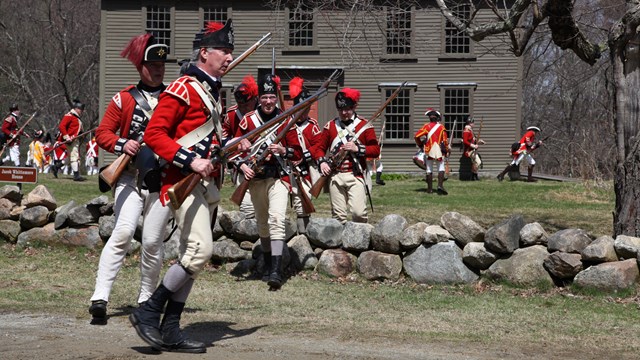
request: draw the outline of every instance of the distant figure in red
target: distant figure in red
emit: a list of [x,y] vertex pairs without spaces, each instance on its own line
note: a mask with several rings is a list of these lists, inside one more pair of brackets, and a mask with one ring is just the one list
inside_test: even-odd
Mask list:
[[519,142],[512,145],[511,153],[513,157],[512,161],[497,177],[500,182],[504,179],[504,175],[512,169],[517,169],[522,161],[522,160],[526,160],[528,164],[528,173],[527,182],[533,182],[537,181],[533,177],[533,169],[536,163],[532,155],[532,151],[539,147],[543,144],[542,140],[535,141],[535,137],[540,133],[541,129],[535,126],[530,126],[522,137]]

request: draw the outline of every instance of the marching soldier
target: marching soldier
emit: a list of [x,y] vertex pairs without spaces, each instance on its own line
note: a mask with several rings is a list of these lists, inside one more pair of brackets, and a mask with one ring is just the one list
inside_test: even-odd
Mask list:
[[533,169],[536,163],[532,155],[532,151],[539,147],[543,144],[542,140],[536,141],[535,137],[540,133],[541,129],[535,126],[530,126],[522,137],[519,142],[512,145],[511,153],[513,158],[512,162],[497,176],[498,180],[502,181],[506,173],[513,169],[518,169],[522,160],[526,160],[528,164],[528,175],[527,182],[533,182],[537,181],[533,177]]
[[478,174],[478,170],[482,162],[478,153],[477,152],[479,145],[485,144],[484,140],[476,138],[473,129],[476,120],[472,117],[469,117],[466,121],[462,136],[463,148],[463,158],[461,161],[461,180],[463,180],[462,162],[469,164],[470,168],[469,169],[471,173],[469,180],[479,180]]
[[[246,181],[250,181],[249,189],[254,206],[260,240],[263,252],[265,267],[269,271],[268,280],[269,290],[274,291],[280,289],[283,283],[283,269],[282,256],[285,243],[285,225],[288,200],[291,189],[288,166],[285,165],[286,160],[301,160],[301,149],[295,129],[291,128],[286,134],[282,134],[284,123],[274,134],[265,139],[265,143],[261,145],[262,151],[268,151],[263,164],[258,164],[254,167],[250,167],[251,158],[238,163]],[[245,115],[240,123],[236,136],[242,136],[277,116],[281,111],[277,106],[280,85],[278,76],[266,75],[260,82],[258,87],[259,97],[259,105],[256,110]],[[282,137],[282,141],[274,142],[276,137]]]
[[20,111],[17,104],[12,104],[9,110],[10,114],[3,120],[2,129],[3,140],[1,145],[4,145],[13,139],[12,143],[8,145],[8,151],[4,159],[0,160],[0,165],[9,160],[16,166],[20,166],[20,152],[19,148],[20,142],[20,136],[23,135],[29,137],[27,133],[22,132],[18,133],[19,129],[17,121],[20,115]]
[[[348,221],[349,207],[351,211],[351,217],[354,222],[368,222],[368,216],[366,206],[367,197],[370,197],[369,188],[366,181],[370,181],[367,171],[366,158],[378,158],[380,154],[380,148],[375,131],[368,121],[357,114],[356,110],[360,97],[360,91],[350,88],[344,88],[336,94],[335,100],[338,116],[326,124],[321,133],[320,140],[312,149],[312,156],[317,160],[322,176],[330,176],[330,196],[332,208],[332,216],[343,224]],[[331,169],[330,162],[337,168]],[[344,154],[343,159],[335,160],[341,158],[340,154]]]
[[[243,79],[241,84],[237,86],[233,93],[236,101],[236,105],[229,107],[226,114],[222,127],[222,132],[225,143],[235,136],[237,132],[239,123],[247,113],[255,110],[258,100],[258,86],[253,76],[248,75]],[[255,211],[251,200],[250,191],[247,191],[239,207],[240,211],[244,214],[247,219],[255,218]],[[232,179],[236,187],[240,185],[244,180],[244,176],[237,171],[234,167],[232,170]]]
[[60,136],[57,141],[67,141],[67,148],[69,152],[70,165],[73,172],[73,181],[83,181],[87,180],[79,175],[79,141],[76,137],[82,132],[83,126],[82,122],[80,119],[84,110],[85,105],[77,99],[73,99],[72,108],[62,119],[59,125]]
[[426,124],[416,133],[414,138],[417,145],[423,148],[425,155],[425,160],[427,189],[427,193],[433,193],[432,185],[433,177],[434,163],[435,161],[438,173],[438,182],[437,193],[440,195],[448,195],[443,186],[445,175],[445,158],[449,153],[449,147],[447,133],[445,128],[440,122],[442,119],[441,113],[429,107],[425,113],[430,122]]
[[[297,161],[292,162],[295,168],[296,176],[300,177],[302,189],[296,187],[293,199],[293,205],[297,215],[297,228],[299,234],[306,234],[307,227],[309,222],[310,214],[306,213],[303,208],[299,192],[304,190],[310,199],[309,193],[312,183],[320,176],[315,162],[312,157],[310,150],[320,139],[320,131],[318,123],[316,119],[309,117],[310,106],[308,107],[302,115],[298,119],[297,123],[294,125],[302,151],[302,159]],[[289,83],[289,95],[295,105],[310,97],[311,93],[304,86],[304,79],[295,76]]]
[[87,169],[87,175],[98,175],[98,164],[99,148],[95,136],[93,136],[87,144],[86,149],[86,160],[85,165]]
[[133,37],[120,55],[133,63],[140,75],[139,84],[129,86],[117,93],[112,99],[96,131],[95,141],[105,150],[118,155],[126,154],[135,159],[136,166],[130,163],[114,185],[115,213],[116,218],[113,232],[102,250],[97,273],[95,290],[91,298],[89,313],[93,316],[92,323],[99,324],[106,322],[107,306],[112,286],[123,263],[136,229],[140,215],[143,214],[142,247],[140,264],[141,270],[141,284],[137,302],[144,303],[151,295],[157,286],[163,258],[163,242],[170,213],[159,201],[159,177],[156,170],[156,177],[146,168],[139,165],[145,156],[155,160],[152,153],[142,144],[141,140],[150,117],[156,107],[160,93],[166,88],[163,82],[168,46],[157,43],[152,35],[146,34]]
[[[220,196],[214,177],[216,169],[209,158],[212,154],[212,144],[217,145],[221,143],[221,125],[220,120],[222,109],[219,96],[219,90],[221,77],[232,61],[232,52],[234,48],[232,19],[225,24],[210,21],[201,34],[197,34],[194,43],[195,60],[184,69],[184,75],[169,85],[160,97],[158,105],[145,132],[144,142],[167,163],[162,170],[161,202],[170,207],[180,231],[180,252],[178,261],[168,269],[161,283],[148,300],[131,314],[129,318],[139,336],[154,348],[165,351],[196,353],[206,353],[205,343],[189,339],[181,330],[179,322],[195,278],[209,261],[213,251],[212,224]],[[190,193],[178,209],[170,205],[167,190],[192,171],[202,176],[201,184]]]

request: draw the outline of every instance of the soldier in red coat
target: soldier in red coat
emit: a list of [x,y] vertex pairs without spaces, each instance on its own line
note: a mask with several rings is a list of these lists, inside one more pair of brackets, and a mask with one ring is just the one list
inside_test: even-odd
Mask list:
[[138,69],[140,81],[135,85],[130,85],[113,96],[96,131],[95,142],[105,150],[116,155],[128,154],[133,159],[122,173],[113,186],[115,222],[114,230],[102,250],[89,312],[93,316],[92,323],[99,324],[106,322],[107,305],[113,284],[129,249],[141,215],[143,216],[140,266],[141,274],[140,290],[137,299],[138,304],[144,303],[156,289],[162,267],[163,253],[163,243],[170,214],[169,208],[163,207],[159,199],[159,169],[147,166],[149,158],[155,166],[155,155],[145,147],[141,140],[151,116],[158,103],[158,97],[166,87],[163,83],[168,49],[166,44],[158,44],[152,34],[144,34],[132,38],[120,55],[128,60]]
[[[247,113],[255,110],[258,100],[258,86],[253,76],[247,75],[233,92],[237,104],[228,108],[222,127],[222,132],[225,143],[229,140],[234,137],[237,132],[239,123]],[[247,191],[239,207],[240,211],[244,214],[247,219],[255,218],[255,212],[253,204],[251,201],[250,191]],[[228,162],[232,168],[232,179],[236,187],[240,185],[244,180],[244,176],[234,167],[232,162]]]
[[532,155],[532,151],[539,147],[543,144],[542,140],[536,141],[535,136],[541,132],[541,129],[535,126],[530,126],[522,137],[518,143],[514,143],[512,147],[511,154],[513,159],[511,162],[497,177],[499,181],[503,180],[506,173],[513,169],[517,170],[521,162],[525,159],[528,164],[528,175],[527,182],[533,182],[537,181],[533,177],[533,169],[536,163]]
[[[303,114],[299,117],[297,122],[294,126],[301,146],[302,154],[302,159],[293,162],[296,172],[301,179],[302,189],[296,186],[293,201],[293,206],[297,215],[297,228],[299,234],[306,234],[307,226],[309,222],[310,215],[304,211],[300,197],[300,191],[306,192],[308,198],[311,199],[309,192],[314,181],[320,176],[319,171],[310,151],[311,148],[320,141],[320,131],[318,123],[316,119],[309,117],[310,106],[308,107]],[[311,96],[310,91],[304,87],[304,79],[295,76],[289,83],[289,95],[295,105],[305,100]]]
[[[131,314],[129,318],[139,336],[154,348],[166,351],[197,353],[207,352],[204,343],[190,339],[181,331],[179,321],[195,279],[209,261],[213,252],[212,223],[215,219],[215,211],[220,200],[220,194],[214,178],[216,168],[210,160],[213,145],[221,143],[221,118],[222,108],[219,95],[221,77],[232,61],[232,52],[234,48],[232,19],[225,24],[210,21],[201,34],[197,34],[194,43],[194,59],[187,65],[182,76],[168,86],[161,96],[144,135],[144,142],[166,162],[162,175],[161,200],[165,206],[170,206],[180,231],[180,254],[177,262],[168,269],[161,283],[148,300]],[[202,176],[201,184],[192,191],[178,209],[170,205],[167,190],[192,171]],[[164,308],[164,316],[160,322]]]
[[[355,112],[360,98],[360,91],[350,88],[344,88],[336,94],[335,100],[338,116],[326,124],[321,133],[319,142],[311,148],[312,157],[318,162],[322,176],[331,176],[329,188],[332,208],[332,216],[343,224],[348,221],[349,209],[351,209],[351,219],[355,222],[368,222],[368,216],[366,207],[369,194],[369,188],[367,182],[371,181],[367,169],[366,158],[378,158],[380,154],[380,148],[374,128],[367,121]],[[340,159],[340,154],[346,155]]]
[[2,124],[2,137],[3,139],[0,143],[0,145],[6,146],[7,151],[5,158],[0,160],[0,165],[9,160],[13,162],[15,166],[20,166],[20,154],[19,150],[20,140],[20,136],[23,135],[27,136],[29,135],[23,132],[18,133],[19,128],[17,120],[21,114],[17,104],[11,105],[9,110],[10,112],[4,120]]
[[[480,145],[485,144],[485,140],[478,139],[474,133],[473,128],[475,124],[475,120],[473,117],[469,117],[466,121],[462,135],[463,151],[463,157],[461,161],[460,180],[479,180],[478,171],[482,163],[479,155],[477,151]],[[467,165],[470,172],[470,176],[463,176],[463,161]]]
[[424,149],[425,158],[427,193],[433,193],[432,184],[433,178],[434,162],[436,163],[438,175],[438,182],[437,193],[440,195],[448,195],[443,186],[445,174],[445,158],[450,151],[446,129],[440,122],[442,119],[441,113],[429,107],[425,113],[429,119],[429,123],[425,124],[414,136],[416,144]]
[[58,140],[67,142],[67,147],[69,151],[70,166],[73,172],[73,181],[83,181],[87,180],[79,175],[79,141],[76,137],[82,132],[83,126],[82,122],[80,119],[84,110],[85,105],[77,99],[73,99],[72,108],[62,119],[59,125],[60,136]]
[[[282,137],[282,141],[274,141],[284,130],[285,122],[275,133],[259,140],[264,142],[257,146],[258,156],[264,156],[262,163],[251,166],[256,156],[248,156],[237,162],[240,170],[244,175],[245,181],[249,181],[249,188],[251,199],[255,209],[255,215],[265,264],[268,274],[267,282],[271,291],[280,289],[283,282],[283,265],[282,260],[285,243],[285,226],[287,205],[291,189],[290,180],[290,170],[286,160],[299,160],[301,156],[301,150],[296,131],[291,128]],[[246,114],[240,123],[236,136],[241,136],[249,132],[276,117],[282,111],[277,107],[279,87],[279,77],[267,75],[260,82],[258,87],[259,99],[259,105],[256,110]]]

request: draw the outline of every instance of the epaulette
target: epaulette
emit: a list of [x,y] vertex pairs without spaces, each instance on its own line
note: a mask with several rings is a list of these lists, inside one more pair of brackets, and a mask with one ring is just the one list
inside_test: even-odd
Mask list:
[[238,127],[239,126],[242,130],[247,130],[248,125],[248,121],[247,119],[255,114],[255,110],[253,111],[251,111],[246,114],[245,115],[239,123]]
[[193,79],[188,76],[182,76],[173,82],[166,88],[165,93],[171,94],[179,99],[183,100],[187,105],[190,105],[190,101],[189,94],[187,86],[187,83]]
[[119,109],[122,109],[122,99],[120,93],[120,91],[113,96],[112,100]]
[[238,107],[237,104],[235,104],[233,105],[229,107],[228,107],[226,112],[228,113],[236,111]]
[[308,121],[312,124],[317,126],[319,125],[317,120],[313,118],[310,117],[306,120]]

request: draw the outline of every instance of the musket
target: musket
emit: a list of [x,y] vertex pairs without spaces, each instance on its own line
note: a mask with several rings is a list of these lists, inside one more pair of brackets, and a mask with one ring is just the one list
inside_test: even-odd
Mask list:
[[[269,121],[254,129],[240,137],[232,139],[211,158],[211,163],[215,164],[220,162],[239,147],[241,141],[245,139],[251,141],[261,135],[261,133],[280,123],[301,109],[305,107],[310,103],[316,101],[327,93],[327,88],[321,88],[315,94],[296,105],[283,112]],[[174,209],[178,209],[187,197],[200,182],[202,176],[198,173],[191,173],[168,189],[168,195]]]
[[230,72],[232,70],[239,64],[261,47],[270,41],[272,34],[273,33],[269,32],[260,39],[231,62],[225,71],[223,76]]
[[[312,105],[309,103],[297,113],[294,118],[290,119],[286,126],[280,132],[274,139],[271,143],[275,144],[279,143],[286,135],[291,128],[299,119],[308,107]],[[245,179],[235,190],[230,199],[234,203],[237,205],[240,205],[242,201],[249,186],[249,181]],[[257,172],[271,152],[266,148],[249,166]],[[303,189],[300,190],[304,191]]]
[[37,113],[37,111],[31,115],[31,116],[18,130],[16,133],[16,136],[7,140],[0,151],[0,157],[2,156],[5,151],[19,136],[23,132],[25,128],[28,124],[34,118]]
[[47,156],[57,148],[66,144],[70,143],[83,136],[96,130],[97,128],[98,127],[91,129],[79,134],[73,138],[71,139],[60,142],[55,143],[53,147],[51,149],[44,152],[44,156]]
[[[379,109],[377,113],[375,113],[373,118],[369,120],[370,123],[379,117],[386,108],[399,94],[403,87],[405,87],[408,81],[405,81],[392,93],[383,106]],[[380,152],[382,152],[384,130],[386,125],[386,116],[382,123],[378,139],[378,142],[380,146]],[[373,161],[374,169],[375,167],[376,158]]]
[[[239,205],[242,201],[243,197],[247,190],[249,185],[249,182],[245,180],[236,189],[232,195],[231,201]],[[326,91],[330,83],[340,74],[340,70],[335,70],[331,75],[321,86],[319,91],[324,89]],[[287,126],[280,134],[280,136],[284,136],[291,127],[296,123],[298,119],[304,112],[302,109],[296,116],[296,118],[291,120],[287,125]],[[267,153],[266,150],[262,155],[264,156],[259,160],[254,162],[254,168],[255,164],[259,164]],[[277,136],[273,143],[278,143],[280,140]],[[300,191],[304,194],[304,189],[300,186]],[[306,196],[306,194],[301,196],[301,201],[304,203],[302,196]],[[310,107],[312,103],[308,103],[310,104],[304,108]],[[311,204],[310,199],[309,200],[309,204]],[[309,210],[311,208],[307,206]]]
[[[483,126],[483,117],[482,115],[480,125],[477,136],[474,134],[476,145],[479,146],[480,137]],[[477,153],[477,146],[474,150],[473,148],[469,155],[470,158],[473,159]]]

